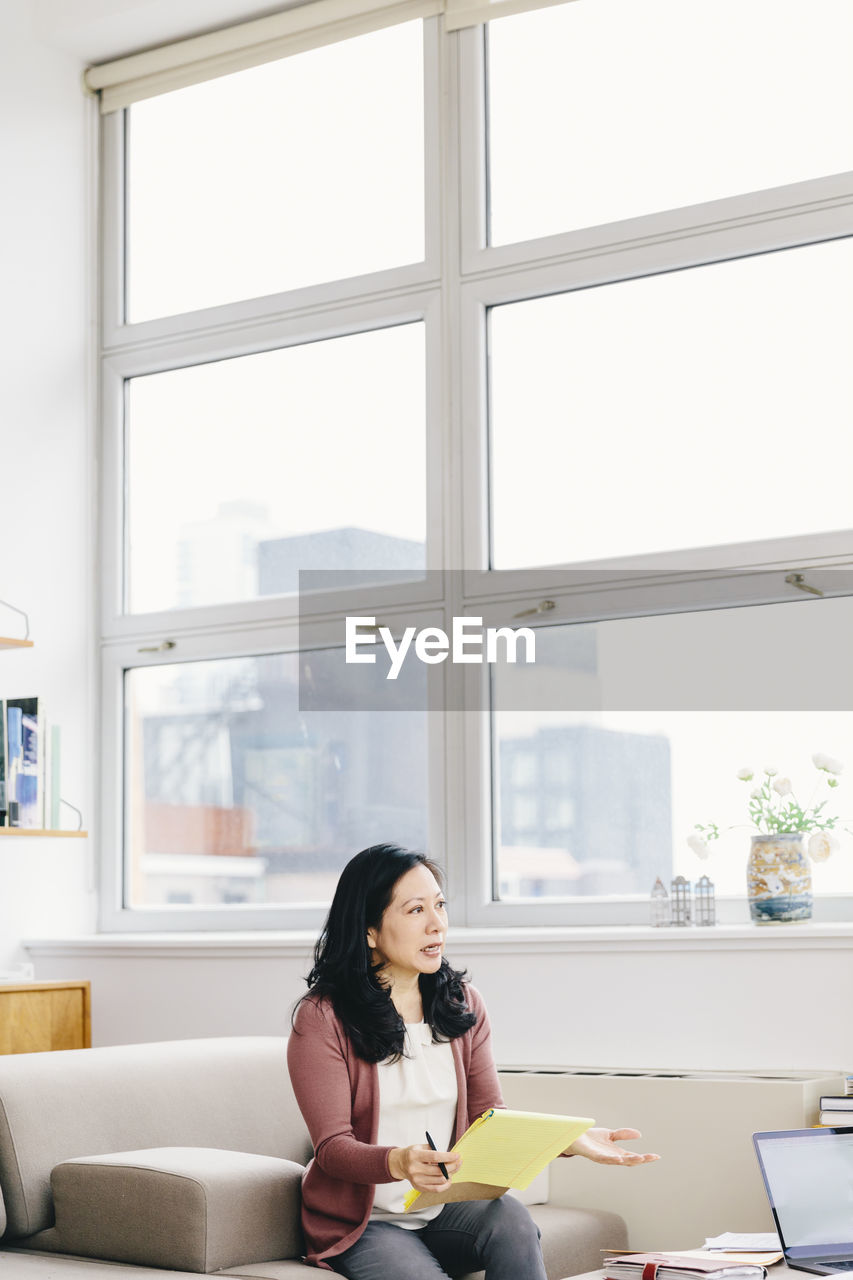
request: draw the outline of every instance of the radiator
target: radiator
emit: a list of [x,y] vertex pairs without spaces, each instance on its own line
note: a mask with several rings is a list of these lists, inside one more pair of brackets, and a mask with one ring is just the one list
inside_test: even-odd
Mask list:
[[500,1079],[508,1108],[592,1117],[609,1128],[630,1126],[641,1130],[643,1139],[628,1146],[661,1154],[658,1163],[633,1168],[600,1166],[583,1159],[558,1160],[550,1166],[550,1203],[616,1211],[626,1220],[631,1249],[666,1250],[701,1246],[705,1237],[727,1231],[773,1231],[773,1225],[750,1136],[757,1130],[803,1128],[817,1123],[820,1094],[843,1093],[843,1077],[835,1072],[772,1072],[753,1074],[659,1070],[628,1072],[605,1068],[537,1069],[522,1067],[500,1069]]

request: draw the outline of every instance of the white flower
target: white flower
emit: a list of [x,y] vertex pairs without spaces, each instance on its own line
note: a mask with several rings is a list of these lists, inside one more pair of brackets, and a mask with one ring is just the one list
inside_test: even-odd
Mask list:
[[778,768],[771,766],[766,766],[764,770],[765,775],[769,777],[774,777],[778,772]]
[[792,794],[792,785],[790,779],[786,777],[779,777],[773,784],[773,788],[781,798]]
[[707,859],[710,851],[707,843],[701,836],[694,834],[687,836],[687,843],[691,850],[701,859]]
[[839,846],[838,838],[830,832],[814,832],[809,839],[807,848],[809,857],[816,862],[825,862]]
[[838,775],[842,773],[843,769],[843,763],[828,755],[821,753],[817,753],[812,756],[812,762],[818,770],[834,775]]
[[746,781],[752,780],[754,773],[753,769],[747,766],[739,769],[736,775],[739,780]]
[[757,800],[762,798],[763,793],[761,787],[756,787],[751,790],[749,794],[751,799]]

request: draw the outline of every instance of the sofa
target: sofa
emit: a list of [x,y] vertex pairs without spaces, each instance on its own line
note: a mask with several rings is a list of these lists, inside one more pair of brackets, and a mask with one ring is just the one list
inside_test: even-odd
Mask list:
[[[132,1280],[137,1273],[148,1280],[214,1274],[257,1280],[300,1280],[311,1274],[303,1264],[299,1212],[302,1170],[312,1154],[309,1137],[291,1089],[286,1068],[286,1039],[277,1037],[227,1037],[0,1056],[0,1273],[13,1280]],[[613,1213],[557,1207],[544,1202],[530,1208],[541,1230],[549,1280],[596,1269],[602,1249],[624,1249],[627,1243],[624,1221]]]

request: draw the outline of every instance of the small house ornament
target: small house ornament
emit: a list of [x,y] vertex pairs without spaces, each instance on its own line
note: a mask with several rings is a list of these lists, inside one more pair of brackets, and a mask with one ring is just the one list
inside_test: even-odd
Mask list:
[[669,926],[670,922],[670,907],[669,894],[659,876],[655,882],[650,895],[650,924],[654,927]]
[[684,876],[680,875],[671,880],[671,923],[675,926],[688,926],[691,922],[691,884]]
[[696,883],[695,890],[695,923],[699,926],[709,926],[715,924],[715,896],[714,885],[707,875],[703,875]]

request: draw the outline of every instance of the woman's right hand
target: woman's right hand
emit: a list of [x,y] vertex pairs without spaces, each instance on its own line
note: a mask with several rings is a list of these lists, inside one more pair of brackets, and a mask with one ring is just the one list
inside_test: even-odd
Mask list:
[[[448,1152],[434,1151],[427,1145],[418,1144],[403,1148],[395,1148],[390,1152],[388,1161],[389,1169],[395,1181],[407,1180],[418,1191],[442,1191],[450,1185],[450,1178],[461,1168],[461,1156]],[[439,1162],[445,1165],[448,1175],[446,1180],[439,1167]]]

